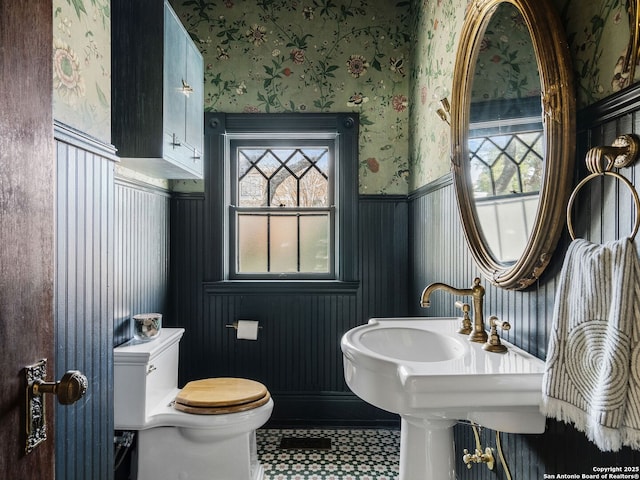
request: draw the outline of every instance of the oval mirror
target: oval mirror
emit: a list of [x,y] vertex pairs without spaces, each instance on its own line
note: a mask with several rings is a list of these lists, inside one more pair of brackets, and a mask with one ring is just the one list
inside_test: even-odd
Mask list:
[[564,225],[565,211],[571,187],[575,146],[575,101],[569,52],[562,28],[551,4],[545,0],[474,0],[468,6],[461,34],[454,71],[451,107],[453,177],[462,224],[469,247],[483,275],[494,284],[507,289],[523,289],[535,281],[547,266]]

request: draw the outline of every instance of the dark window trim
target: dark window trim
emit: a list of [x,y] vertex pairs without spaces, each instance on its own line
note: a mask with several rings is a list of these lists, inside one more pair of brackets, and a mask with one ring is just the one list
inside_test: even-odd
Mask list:
[[319,280],[297,281],[237,281],[204,282],[205,293],[210,294],[228,293],[243,294],[259,294],[263,295],[268,294],[347,294],[356,293],[360,285],[357,281],[348,282],[327,280],[323,281]]
[[[204,241],[205,259],[205,285],[208,292],[212,287],[215,291],[226,290],[289,292],[338,291],[356,291],[358,279],[358,160],[358,115],[354,113],[228,114],[208,111],[205,115],[205,237]],[[339,256],[337,263],[338,280],[281,281],[277,280],[252,281],[248,280],[228,280],[225,275],[227,258],[222,258],[227,251],[224,227],[228,193],[225,184],[225,134],[280,132],[283,131],[300,134],[307,132],[339,133],[338,156],[339,160],[338,189],[340,214],[337,226],[338,230]]]

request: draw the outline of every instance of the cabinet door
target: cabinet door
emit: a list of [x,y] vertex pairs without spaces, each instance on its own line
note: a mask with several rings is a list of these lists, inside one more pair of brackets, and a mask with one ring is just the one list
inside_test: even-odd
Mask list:
[[197,157],[202,155],[202,146],[204,127],[204,117],[203,113],[204,97],[204,83],[203,62],[201,54],[194,43],[188,40],[187,45],[187,60],[186,64],[187,82],[193,89],[193,91],[187,100],[186,107],[186,142],[194,151],[194,161],[199,161]]
[[186,82],[186,61],[187,39],[179,21],[169,7],[165,3],[164,52],[164,89],[163,110],[165,138],[167,139],[165,150],[165,154],[171,158],[179,157],[179,144],[185,143],[186,95],[182,92],[183,82]]

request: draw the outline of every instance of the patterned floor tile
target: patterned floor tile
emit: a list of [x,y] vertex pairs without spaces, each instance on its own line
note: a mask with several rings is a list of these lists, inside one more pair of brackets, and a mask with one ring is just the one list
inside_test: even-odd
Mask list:
[[[259,429],[257,433],[258,455],[265,470],[264,480],[394,480],[398,476],[400,435],[399,430],[381,429]],[[331,438],[331,450],[312,450],[280,449],[280,441],[284,437],[309,438],[314,437]]]

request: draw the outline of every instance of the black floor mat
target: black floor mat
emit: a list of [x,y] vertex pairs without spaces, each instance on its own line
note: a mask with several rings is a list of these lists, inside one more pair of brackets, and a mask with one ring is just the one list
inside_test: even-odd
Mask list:
[[309,437],[283,437],[280,442],[280,449],[289,449],[312,450],[331,450],[331,438]]

